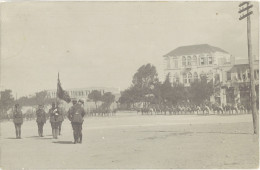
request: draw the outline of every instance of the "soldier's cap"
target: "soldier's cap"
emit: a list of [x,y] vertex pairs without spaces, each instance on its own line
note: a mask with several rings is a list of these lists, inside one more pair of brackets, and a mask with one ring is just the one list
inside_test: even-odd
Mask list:
[[84,104],[84,100],[80,99],[79,100],[78,102],[82,103],[83,104]]

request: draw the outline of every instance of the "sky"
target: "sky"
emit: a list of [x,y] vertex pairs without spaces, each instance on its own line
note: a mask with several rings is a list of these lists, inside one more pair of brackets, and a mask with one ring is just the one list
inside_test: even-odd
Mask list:
[[[159,76],[163,78],[163,56],[169,52],[180,46],[199,44],[209,44],[223,49],[237,58],[247,58],[247,47],[246,20],[239,21],[238,2],[181,2],[176,2],[23,2],[1,3],[0,8],[1,27],[0,31],[1,39],[1,89],[11,89],[18,97],[31,94],[41,90],[56,89],[58,71],[64,89],[90,87],[114,87],[123,90],[130,86],[134,74],[140,66],[150,63],[156,66]],[[258,2],[253,2],[253,14],[251,18],[253,55],[258,56],[259,9]]]

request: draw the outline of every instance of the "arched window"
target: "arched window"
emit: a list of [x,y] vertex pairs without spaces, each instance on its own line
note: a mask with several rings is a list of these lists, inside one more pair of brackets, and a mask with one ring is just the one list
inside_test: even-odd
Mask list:
[[197,72],[194,72],[193,77],[194,77],[194,81],[197,81],[198,80],[198,76]]
[[186,84],[188,83],[187,76],[187,74],[185,72],[183,75],[183,83]]
[[192,79],[192,74],[190,73],[188,73],[188,83],[191,83]]
[[191,56],[188,56],[187,59],[187,65],[190,66],[191,64]]
[[182,65],[185,66],[186,66],[186,57],[184,55],[182,58]]
[[192,61],[192,65],[197,65],[197,56],[194,55]]

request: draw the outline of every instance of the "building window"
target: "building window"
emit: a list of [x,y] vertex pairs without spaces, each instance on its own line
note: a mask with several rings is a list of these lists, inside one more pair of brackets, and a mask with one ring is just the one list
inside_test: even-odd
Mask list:
[[179,83],[179,77],[178,73],[175,73],[175,82],[178,83]]
[[165,61],[167,61],[167,68],[170,69],[170,58],[169,58]]
[[201,56],[200,59],[200,65],[205,65],[205,57]]
[[238,73],[238,79],[241,80],[242,78],[240,73]]
[[187,74],[185,72],[183,75],[183,80],[184,84],[187,84],[188,82],[187,78]]
[[209,56],[208,59],[208,63],[209,65],[213,64],[213,61],[211,56]]
[[231,80],[231,72],[227,72],[227,80]]
[[186,57],[184,55],[182,58],[182,65],[185,66],[186,66]]
[[193,56],[192,65],[197,65],[197,56]]
[[187,65],[190,66],[191,64],[191,56],[188,56],[187,59]]
[[193,75],[194,79],[194,81],[198,80],[198,75],[196,71]]
[[176,68],[178,68],[178,60],[176,60],[174,61],[175,67]]
[[190,73],[188,73],[188,83],[191,83],[192,79],[192,74]]
[[180,82],[179,77],[176,77],[176,83],[179,83]]

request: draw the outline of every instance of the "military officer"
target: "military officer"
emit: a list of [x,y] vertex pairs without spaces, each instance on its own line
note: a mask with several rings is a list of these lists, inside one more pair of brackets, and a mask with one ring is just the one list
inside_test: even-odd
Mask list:
[[52,129],[52,134],[54,139],[57,139],[58,137],[58,132],[59,132],[58,128],[59,124],[59,119],[58,119],[60,112],[59,114],[59,109],[57,109],[55,104],[53,101],[52,106],[53,107],[49,109],[50,121]]
[[44,106],[40,104],[38,107],[38,108],[36,112],[36,118],[37,116],[36,120],[38,127],[38,133],[40,137],[43,137],[43,127],[46,122],[46,113],[44,109]]
[[17,139],[21,139],[21,126],[23,122],[23,117],[22,112],[19,106],[19,104],[15,104],[15,107],[13,113],[13,121],[15,126],[16,136]]
[[83,107],[84,102],[83,100],[79,100],[77,104],[74,105],[69,109],[68,114],[68,118],[71,122],[73,130],[74,142],[74,144],[78,143],[82,143],[82,125],[84,120],[83,118],[86,113]]
[[58,119],[57,117],[58,121],[58,129],[59,133],[57,134],[61,135],[61,129],[62,123],[64,120],[63,111],[61,103],[58,103],[57,105],[57,109],[59,114],[58,115]]

